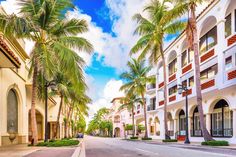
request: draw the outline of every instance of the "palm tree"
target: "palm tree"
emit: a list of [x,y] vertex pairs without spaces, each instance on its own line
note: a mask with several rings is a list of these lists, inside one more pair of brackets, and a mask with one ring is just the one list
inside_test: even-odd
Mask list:
[[83,50],[87,52],[92,52],[93,49],[91,44],[85,39],[77,36],[79,33],[83,33],[89,30],[86,21],[73,18],[74,19],[66,19],[64,14],[66,10],[73,7],[71,0],[59,0],[61,1],[53,0],[23,0],[17,0],[20,7],[20,11],[18,15],[13,14],[11,15],[0,14],[0,30],[4,35],[9,36],[14,36],[17,38],[21,38],[30,40],[34,42],[34,46],[31,55],[31,66],[30,71],[33,76],[32,85],[32,98],[31,111],[32,139],[33,137],[32,143],[35,144],[38,142],[37,132],[37,128],[35,112],[36,90],[37,84],[36,80],[39,71],[43,71],[44,74],[50,75],[53,71],[53,65],[63,67],[62,72],[67,75],[70,80],[75,83],[78,79],[83,77],[82,68],[84,64],[83,60],[74,50]]
[[132,134],[133,138],[135,135],[135,131],[134,118],[134,108],[136,103],[142,104],[142,102],[140,98],[139,98],[130,91],[131,92],[126,92],[126,98],[125,96],[122,100],[123,104],[119,107],[119,110],[121,110],[125,108],[129,109],[127,110],[131,112],[132,118],[132,127],[133,131]]
[[146,104],[145,96],[146,88],[146,84],[152,82],[153,82],[154,78],[152,77],[148,77],[147,75],[149,71],[153,68],[150,66],[145,66],[145,61],[143,60],[137,61],[139,60],[131,59],[127,64],[129,71],[121,74],[121,78],[125,80],[126,82],[125,84],[121,86],[120,90],[124,90],[131,91],[136,95],[141,97],[142,101],[142,104],[144,108],[144,112],[145,128],[145,138],[148,138],[147,127],[147,123]]
[[179,20],[175,20],[178,15],[176,9],[169,9],[169,0],[164,0],[161,2],[158,0],[152,0],[144,9],[145,12],[147,12],[148,18],[143,17],[141,14],[135,14],[133,19],[137,21],[138,25],[135,31],[135,33],[141,36],[141,37],[133,47],[131,50],[130,54],[134,54],[141,51],[139,58],[149,57],[149,62],[152,64],[156,64],[160,56],[162,60],[164,82],[164,115],[165,139],[169,138],[168,132],[167,117],[167,83],[166,64],[163,47],[164,43],[165,36],[171,34],[175,34],[184,28],[185,24],[184,22]]
[[196,9],[196,7],[204,2],[206,0],[184,0],[186,1],[178,0],[173,0],[173,2],[177,2],[176,8],[178,8],[179,13],[183,14],[186,13],[188,14],[188,21],[187,25],[186,30],[187,39],[189,48],[194,51],[195,75],[196,92],[196,96],[199,114],[200,124],[203,136],[205,141],[213,140],[213,139],[210,134],[206,128],[206,125],[204,120],[204,116],[202,104],[201,82],[200,76],[200,72],[199,53],[199,42],[197,26]]

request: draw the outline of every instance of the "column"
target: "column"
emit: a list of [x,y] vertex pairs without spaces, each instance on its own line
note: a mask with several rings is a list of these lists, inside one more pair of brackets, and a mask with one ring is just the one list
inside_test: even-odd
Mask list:
[[218,75],[216,78],[217,83],[218,87],[222,87],[222,86],[224,82],[224,75],[225,77],[224,72],[225,72],[224,67],[224,53],[221,51],[226,49],[227,41],[225,38],[225,19],[220,20],[217,24],[217,46],[215,50],[216,50],[215,53],[217,53],[218,61],[218,74],[222,74],[223,75]]
[[188,117],[188,129],[189,139],[191,136],[191,132],[192,128],[191,125],[191,121],[192,117]]
[[175,117],[174,122],[174,137],[178,129],[177,126],[177,119]]
[[233,137],[236,138],[236,109],[233,109]]
[[211,113],[207,113],[206,116],[206,128],[209,132],[210,134],[211,128]]

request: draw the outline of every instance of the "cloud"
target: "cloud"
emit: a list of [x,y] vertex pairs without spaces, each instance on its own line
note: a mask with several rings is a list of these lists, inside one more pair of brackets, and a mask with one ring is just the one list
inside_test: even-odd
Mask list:
[[105,86],[103,91],[103,95],[92,103],[92,104],[89,105],[90,109],[89,112],[90,118],[89,116],[90,121],[92,117],[100,108],[105,107],[109,108],[111,105],[111,103],[110,103],[113,98],[120,97],[124,96],[124,93],[119,90],[120,88],[123,84],[124,83],[120,80],[110,79]]

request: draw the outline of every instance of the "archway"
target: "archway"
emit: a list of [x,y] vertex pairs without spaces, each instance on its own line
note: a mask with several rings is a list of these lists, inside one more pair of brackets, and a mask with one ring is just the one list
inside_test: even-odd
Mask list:
[[156,136],[160,136],[160,122],[158,117],[155,117],[154,121],[155,133]]
[[151,118],[150,118],[148,123],[149,127],[149,131],[150,135],[154,136],[152,135],[156,134],[153,132],[155,132],[153,123],[153,119]]
[[7,132],[10,133],[18,133],[18,102],[17,95],[14,89],[12,89],[8,92],[7,99]]
[[[37,110],[36,111],[36,116],[37,128],[38,136],[38,140],[43,140],[43,117],[41,113]],[[31,127],[32,129],[31,122],[31,110],[29,110],[28,117],[29,115],[28,120],[28,127],[29,125],[28,130],[29,141],[33,140],[32,139],[32,132]]]
[[120,137],[120,128],[118,127],[116,127],[114,131],[114,136],[116,137]]
[[233,135],[233,113],[231,109],[230,111],[229,104],[223,99],[221,99],[215,104],[211,115],[211,132],[212,136],[217,137],[232,137]]
[[174,136],[174,121],[170,112],[168,112],[167,114],[167,118],[168,132],[169,137],[170,136]]

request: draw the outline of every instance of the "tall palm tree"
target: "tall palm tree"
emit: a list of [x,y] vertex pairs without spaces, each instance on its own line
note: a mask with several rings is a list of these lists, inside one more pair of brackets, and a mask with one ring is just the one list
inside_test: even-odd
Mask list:
[[33,76],[32,85],[31,123],[32,127],[32,143],[35,144],[38,142],[37,132],[37,128],[35,112],[36,90],[37,84],[36,79],[40,70],[44,71],[45,74],[49,74],[53,72],[52,65],[58,66],[59,65],[63,67],[62,72],[66,74],[71,81],[76,82],[78,79],[83,77],[82,73],[82,69],[84,62],[82,58],[74,50],[83,50],[87,52],[92,52],[93,49],[91,44],[85,39],[77,36],[79,34],[88,31],[88,27],[86,21],[73,18],[74,19],[66,19],[64,14],[66,10],[73,7],[72,0],[59,0],[61,1],[53,0],[17,0],[20,7],[20,11],[18,15],[13,14],[11,15],[0,14],[0,30],[4,35],[9,36],[14,36],[17,38],[21,38],[30,40],[34,42],[34,46],[31,55],[31,66],[30,70]]
[[141,98],[140,98],[135,95],[130,91],[128,92],[126,92],[126,98],[125,96],[122,100],[123,104],[119,107],[119,110],[121,110],[125,108],[129,109],[127,110],[131,112],[132,118],[132,134],[133,138],[135,135],[135,131],[134,118],[134,108],[136,103],[142,104]]
[[145,61],[143,60],[137,61],[139,60],[131,59],[132,60],[127,63],[127,65],[129,69],[130,70],[121,74],[121,78],[125,80],[126,82],[125,84],[121,86],[120,90],[124,90],[131,91],[136,95],[141,97],[142,101],[142,104],[144,108],[144,112],[145,130],[145,138],[148,138],[147,126],[147,122],[146,103],[145,96],[146,88],[146,84],[152,82],[153,82],[154,78],[152,77],[148,77],[147,75],[149,71],[153,68],[150,66],[145,66]]
[[156,64],[160,56],[162,60],[164,82],[164,119],[165,135],[165,139],[169,138],[168,132],[167,117],[167,77],[166,70],[167,72],[166,63],[163,47],[166,35],[172,34],[176,34],[184,28],[185,24],[184,22],[176,19],[179,15],[175,8],[170,9],[169,4],[169,0],[163,0],[162,2],[158,0],[151,0],[151,2],[144,8],[144,12],[147,12],[148,18],[143,17],[141,14],[134,14],[133,19],[137,21],[138,25],[135,31],[135,33],[141,36],[140,38],[131,50],[130,54],[132,55],[141,51],[139,58],[149,57],[149,62],[152,64]]
[[200,124],[203,136],[205,141],[213,140],[213,139],[210,134],[206,128],[206,125],[204,120],[204,116],[202,104],[201,82],[200,75],[200,70],[199,51],[199,41],[197,25],[196,11],[196,7],[204,2],[208,2],[205,0],[173,0],[173,2],[177,2],[176,8],[178,8],[178,12],[182,14],[182,15],[187,13],[188,15],[188,21],[187,25],[186,30],[187,39],[189,48],[194,51],[194,56],[195,76],[196,92],[196,96],[199,114]]

